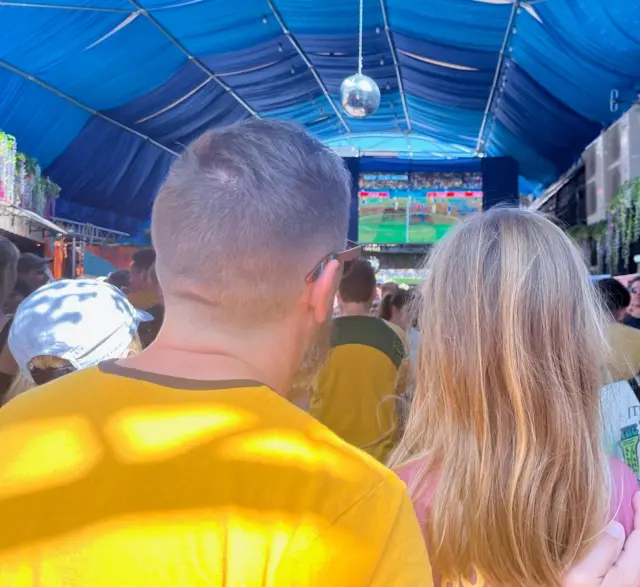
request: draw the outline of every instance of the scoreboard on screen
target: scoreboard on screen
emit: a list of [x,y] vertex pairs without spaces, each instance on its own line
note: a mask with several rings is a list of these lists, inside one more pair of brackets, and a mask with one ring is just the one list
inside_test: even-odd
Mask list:
[[406,198],[411,197],[417,199],[428,198],[426,199],[437,198],[463,198],[467,197],[472,198],[477,198],[482,196],[482,191],[432,191],[416,194],[415,192],[411,193],[394,193],[393,195],[387,191],[367,191],[361,190],[359,193],[359,197],[363,199],[376,198],[388,198],[395,197]]

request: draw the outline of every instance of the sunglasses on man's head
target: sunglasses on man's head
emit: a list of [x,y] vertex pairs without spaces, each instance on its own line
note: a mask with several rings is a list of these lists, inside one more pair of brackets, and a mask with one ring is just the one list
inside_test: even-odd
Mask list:
[[360,257],[362,250],[362,246],[352,241],[348,241],[346,250],[336,253],[332,253],[324,257],[306,276],[305,281],[310,284],[316,282],[324,270],[331,261],[337,261],[343,266],[343,276],[349,273],[353,265],[353,262]]

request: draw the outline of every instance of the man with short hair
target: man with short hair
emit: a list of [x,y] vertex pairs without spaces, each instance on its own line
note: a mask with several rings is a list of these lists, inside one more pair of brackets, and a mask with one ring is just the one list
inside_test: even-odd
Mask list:
[[146,310],[152,307],[158,303],[156,289],[151,277],[151,273],[156,261],[156,251],[152,248],[144,248],[137,251],[133,254],[130,269],[129,288],[130,290],[128,296],[129,300],[137,309]]
[[22,285],[22,287],[31,293],[50,282],[50,277],[47,270],[52,261],[50,258],[44,258],[32,253],[21,253],[17,266],[18,280]]
[[368,261],[356,260],[340,282],[338,293],[340,316],[333,321],[332,346],[329,360],[320,374],[310,401],[309,413],[349,443],[367,452],[384,463],[398,438],[398,394],[403,391],[397,384],[401,365],[406,357],[406,347],[402,334],[384,320],[370,315],[370,306],[376,294],[376,273]]
[[66,376],[18,398],[0,410],[0,584],[15,587],[90,586],[295,587],[430,587],[434,584],[423,538],[405,487],[391,471],[346,443],[286,399],[296,379],[312,377],[324,359],[334,295],[344,264],[357,258],[359,247],[345,247],[351,182],[341,158],[297,127],[283,122],[254,120],[201,135],[176,161],[154,204],[152,227],[157,273],[165,305],[164,324],[155,342],[142,354]]

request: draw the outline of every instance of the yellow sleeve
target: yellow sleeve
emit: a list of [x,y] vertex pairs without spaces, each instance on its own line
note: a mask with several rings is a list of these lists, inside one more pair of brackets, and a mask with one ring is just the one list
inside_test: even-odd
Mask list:
[[370,583],[369,587],[433,587],[433,576],[422,532],[419,526],[413,506],[405,491],[396,516],[387,534],[387,540],[382,551],[378,566],[375,570]]
[[414,510],[403,483],[399,480],[389,478],[343,513],[307,546],[298,545],[290,554],[293,562],[280,569],[277,585],[294,585],[298,587],[433,587],[433,579],[424,541]]

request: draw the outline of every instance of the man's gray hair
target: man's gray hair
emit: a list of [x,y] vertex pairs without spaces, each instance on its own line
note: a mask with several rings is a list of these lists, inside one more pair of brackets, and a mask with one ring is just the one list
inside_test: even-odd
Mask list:
[[218,320],[255,323],[280,319],[289,311],[304,288],[306,275],[323,256],[342,249],[346,241],[351,185],[351,178],[341,158],[297,125],[275,120],[250,120],[235,125],[207,132],[196,140],[174,164],[155,202],[152,218],[152,236],[157,255],[157,271],[159,280],[169,306],[171,298],[201,301]]

